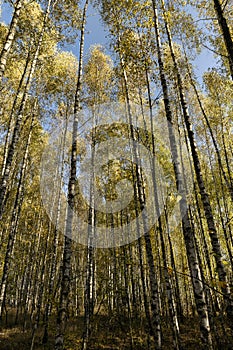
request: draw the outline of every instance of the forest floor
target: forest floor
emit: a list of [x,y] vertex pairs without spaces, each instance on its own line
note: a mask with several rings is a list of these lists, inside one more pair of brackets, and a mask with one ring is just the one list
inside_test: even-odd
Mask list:
[[[149,338],[142,320],[133,321],[130,328],[129,320],[121,318],[110,319],[106,316],[97,315],[93,320],[91,337],[88,350],[145,350],[150,349],[149,342]],[[0,324],[0,350],[30,350],[32,331],[32,326],[28,321],[24,330],[21,324],[15,325],[13,314],[9,314],[7,320],[7,326],[4,317]],[[198,320],[194,318],[186,318],[180,326],[180,331],[181,349],[186,350],[197,350],[204,349],[201,344],[198,324]],[[65,350],[81,350],[83,327],[83,317],[79,317],[68,321],[65,339]],[[34,350],[50,350],[54,349],[54,338],[56,327],[56,320],[54,317],[52,323],[50,320],[49,331],[49,342],[45,345],[42,344],[43,332],[43,328],[41,324],[37,331],[34,346]],[[215,348],[221,350],[228,350],[233,349],[233,338],[229,336],[229,327],[225,325],[218,332],[217,338],[219,343]],[[163,345],[162,349],[167,350],[173,349],[172,333],[169,324],[163,319],[162,327]]]

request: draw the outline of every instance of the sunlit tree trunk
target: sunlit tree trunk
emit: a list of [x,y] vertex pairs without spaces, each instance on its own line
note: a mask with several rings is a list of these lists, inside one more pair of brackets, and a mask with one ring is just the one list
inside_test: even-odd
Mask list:
[[233,41],[231,36],[230,29],[228,25],[225,17],[223,12],[222,5],[219,0],[213,0],[214,6],[215,11],[217,15],[218,22],[222,32],[225,45],[228,55],[229,66],[230,68],[230,73],[233,81]]
[[[85,311],[84,318],[84,330],[83,339],[82,350],[88,350],[88,344],[91,332],[91,319],[93,315],[94,309],[94,270],[95,272],[94,263],[94,253],[95,251],[93,245],[93,241],[95,233],[95,209],[94,211],[95,206],[94,189],[95,183],[94,185],[95,173],[94,169],[95,167],[95,140],[94,142],[95,135],[93,135],[92,143],[91,158],[91,167],[92,167],[91,171],[90,192],[90,203],[88,215],[88,237],[86,273],[86,277],[84,301],[84,307]],[[95,123],[93,119],[93,125],[95,128]],[[92,117],[95,119],[95,116]]]
[[77,146],[78,126],[79,114],[81,105],[80,104],[80,98],[82,82],[83,58],[86,18],[86,14],[88,6],[88,0],[86,0],[83,11],[80,44],[79,57],[78,78],[76,92],[75,96],[73,129],[72,140],[72,145],[70,167],[71,165],[68,189],[68,206],[66,222],[66,227],[64,247],[63,260],[61,283],[61,289],[58,313],[57,316],[57,331],[55,339],[55,350],[63,350],[64,344],[64,335],[67,318],[70,286],[72,243],[72,233],[73,213],[75,202],[76,169],[77,157]]
[[[233,185],[231,177],[231,173],[229,173],[229,181],[228,179],[222,163],[222,160],[217,142],[208,118],[204,108],[200,97],[195,83],[187,63],[187,65],[189,78],[194,90],[198,103],[202,113],[207,126],[210,133],[211,137],[216,153],[219,166],[228,189],[231,197],[232,203],[233,201]],[[188,64],[188,59],[186,54],[185,52],[186,61]]]
[[[146,253],[149,269],[149,275],[151,292],[151,309],[152,313],[151,322],[154,340],[155,349],[157,350],[161,349],[161,328],[160,313],[159,300],[158,283],[156,269],[155,267],[153,254],[151,241],[149,232],[144,235],[145,239],[146,249]],[[127,76],[125,69],[123,57],[121,56],[120,49],[120,41],[118,41],[120,58],[121,66],[123,75],[125,92],[126,98],[126,103],[128,111],[129,122],[130,128],[130,133],[129,137],[134,141],[136,140],[135,132],[133,127],[131,111],[129,93],[128,87]],[[135,210],[141,210],[144,206],[144,200],[145,202],[142,177],[142,176],[138,167],[136,171],[135,182],[136,186],[135,190],[135,194],[138,194],[140,204],[140,208]],[[134,151],[136,159],[140,160],[140,156],[138,152],[137,147],[134,146]],[[144,222],[145,228],[147,224]]]
[[11,141],[11,135],[14,128],[14,118],[19,97],[22,90],[24,81],[26,77],[27,72],[30,61],[30,53],[29,51],[24,68],[24,70],[20,80],[11,110],[9,119],[7,132],[5,140],[3,156],[2,168],[1,169],[1,176],[4,176],[8,153]]
[[65,123],[65,128],[64,133],[60,147],[62,154],[61,158],[61,162],[58,166],[58,170],[61,164],[60,182],[54,185],[58,185],[58,189],[54,189],[59,191],[57,203],[53,204],[57,205],[56,212],[56,221],[53,236],[52,250],[51,259],[51,266],[49,275],[48,298],[47,302],[45,306],[44,319],[44,327],[43,344],[46,344],[48,341],[48,332],[49,316],[52,310],[53,295],[54,289],[56,270],[57,259],[58,241],[58,237],[59,233],[58,228],[60,218],[61,210],[62,185],[62,181],[64,173],[64,167],[65,145],[67,135],[68,119],[68,114],[66,110]]
[[38,60],[39,54],[43,39],[50,10],[51,0],[49,0],[47,6],[43,21],[43,25],[40,33],[35,53],[32,62],[30,70],[23,95],[17,115],[17,117],[12,136],[7,155],[4,172],[0,181],[0,220],[1,218],[6,204],[5,201],[5,197],[9,180],[13,158],[15,154],[16,148],[18,142],[20,137],[21,127],[23,119],[26,103],[28,99],[28,95],[32,80],[34,75]]
[[12,254],[14,247],[15,239],[21,208],[21,199],[24,182],[25,175],[28,158],[29,148],[31,140],[33,125],[34,118],[32,118],[31,124],[24,153],[22,165],[20,172],[19,179],[19,183],[18,183],[16,196],[14,202],[13,210],[11,216],[11,220],[8,239],[7,247],[4,260],[3,271],[1,282],[0,293],[0,316],[1,318],[5,300],[7,284],[8,277],[10,269]]
[[212,342],[210,330],[209,320],[203,285],[201,277],[199,262],[195,247],[194,234],[188,214],[187,208],[188,208],[187,202],[180,164],[178,155],[177,146],[174,130],[172,114],[171,110],[168,90],[167,83],[164,72],[164,66],[162,56],[157,13],[156,5],[154,0],[152,0],[152,3],[154,15],[154,23],[156,39],[158,59],[161,84],[163,91],[165,109],[168,126],[170,145],[177,188],[182,197],[180,201],[180,210],[182,218],[182,223],[186,248],[189,266],[191,273],[196,305],[200,320],[200,328],[202,336],[202,341],[208,345],[209,349],[212,349]]
[[5,71],[7,61],[10,51],[11,47],[13,43],[19,18],[20,14],[24,1],[25,0],[16,0],[15,4],[14,5],[14,10],[12,18],[8,32],[7,36],[0,55],[0,81],[1,81]]
[[233,318],[233,303],[231,300],[231,295],[226,273],[225,268],[222,261],[222,253],[220,243],[215,224],[211,205],[209,196],[206,190],[206,187],[203,178],[201,166],[198,153],[189,115],[184,91],[183,82],[182,80],[174,51],[173,44],[169,27],[168,23],[166,19],[166,13],[164,5],[164,1],[162,0],[163,11],[166,30],[167,35],[171,54],[174,66],[177,82],[180,100],[185,123],[187,131],[192,155],[193,163],[198,184],[205,215],[208,227],[209,234],[214,255],[219,279],[221,283],[222,287],[222,291],[224,295],[229,317]]

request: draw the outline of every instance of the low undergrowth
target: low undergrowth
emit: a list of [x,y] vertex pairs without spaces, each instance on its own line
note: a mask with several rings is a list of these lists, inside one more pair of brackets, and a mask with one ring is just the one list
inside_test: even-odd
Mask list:
[[[98,315],[93,318],[92,322],[91,335],[88,347],[88,350],[142,350],[153,349],[152,340],[147,330],[146,321],[142,319],[134,318],[131,322],[125,317],[114,316],[110,317],[103,315]],[[33,324],[29,319],[19,319],[16,325],[14,313],[8,314],[7,321],[3,318],[0,324],[0,350],[30,350]],[[194,318],[185,318],[180,325],[180,337],[181,349],[186,350],[192,350],[206,349],[201,343],[198,320]],[[65,350],[81,350],[84,325],[83,317],[79,317],[69,319],[66,330],[65,339]],[[34,350],[50,350],[54,349],[54,339],[56,331],[56,318],[51,316],[49,326],[49,338],[47,344],[43,344],[43,319],[40,323],[36,333],[34,346]],[[221,350],[228,350],[233,349],[233,340],[230,336],[230,330],[228,324],[221,321],[216,330],[216,337],[217,341],[215,348]],[[162,333],[163,345],[162,349],[167,350],[173,349],[173,341],[171,328],[166,319],[162,319]]]

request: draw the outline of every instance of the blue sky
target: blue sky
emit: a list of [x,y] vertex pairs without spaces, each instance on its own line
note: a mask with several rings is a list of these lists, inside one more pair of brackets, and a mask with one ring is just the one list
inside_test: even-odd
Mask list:
[[[96,9],[94,9],[90,4],[88,10],[87,16],[88,14],[87,27],[87,34],[85,40],[85,50],[88,51],[88,49],[91,45],[96,44],[100,44],[104,46],[108,44],[107,43],[108,39],[106,38],[107,34],[105,31],[101,22],[100,15],[99,17],[98,13]],[[5,23],[7,24],[10,22],[11,18],[12,10],[8,3],[2,3],[1,5],[1,0],[0,0],[1,8],[1,12],[0,21]],[[76,47],[74,46],[70,46],[71,50],[76,52],[78,51]]]
[[[110,39],[108,38],[108,34],[102,23],[99,15],[96,9],[89,5],[88,13],[87,26],[87,34],[85,40],[85,56],[88,53],[90,46],[96,44],[100,44],[106,48],[106,52],[108,52],[109,43]],[[210,68],[216,65],[216,61],[211,52],[207,49],[203,49],[201,54],[196,58],[194,62],[195,66],[195,72],[197,77],[200,82],[202,81],[202,74]],[[0,21],[2,22],[9,23],[11,16],[11,9],[9,5],[4,2],[1,6],[2,9]],[[70,45],[69,47],[66,47],[67,50],[71,51],[76,55],[78,55],[78,44],[74,45]]]

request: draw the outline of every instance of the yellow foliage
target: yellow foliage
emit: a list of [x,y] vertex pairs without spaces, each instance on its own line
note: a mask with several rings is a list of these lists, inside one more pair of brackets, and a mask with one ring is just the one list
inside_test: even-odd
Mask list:
[[167,266],[167,270],[169,275],[172,275],[173,273],[173,268],[171,266]]

